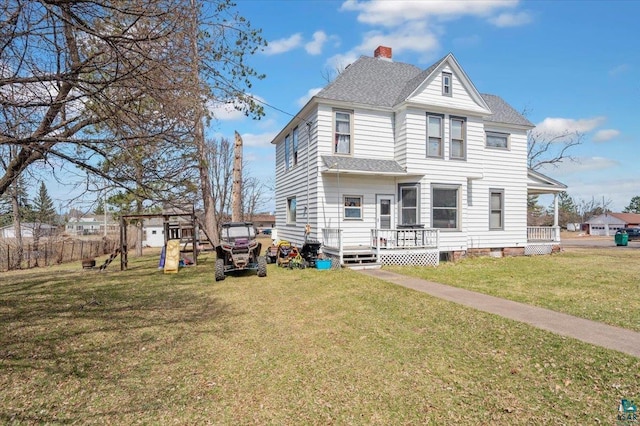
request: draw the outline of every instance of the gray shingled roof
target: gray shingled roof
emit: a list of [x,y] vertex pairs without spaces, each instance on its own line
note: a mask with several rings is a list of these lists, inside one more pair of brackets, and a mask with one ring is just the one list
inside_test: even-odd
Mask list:
[[422,71],[413,65],[394,62],[386,60],[362,56],[342,72],[335,80],[316,95],[318,98],[366,104],[368,105],[393,107],[397,102],[398,96],[408,82]]
[[[435,62],[428,69],[422,70],[414,65],[370,57],[362,56],[342,72],[336,79],[317,94],[317,98],[376,106],[392,107],[405,100],[448,55]],[[534,125],[521,115],[501,98],[494,95],[482,94],[483,98],[492,111],[492,115],[485,117],[485,121],[528,126]]]
[[386,174],[405,174],[406,171],[400,164],[393,160],[387,160],[334,156],[323,155],[322,159],[326,167],[329,168],[346,172],[350,171],[363,172],[370,172]]
[[481,94],[481,95],[489,107],[492,112],[492,115],[484,117],[485,121],[520,125],[527,126],[535,126],[531,122],[519,113],[502,99],[498,96],[489,94]]

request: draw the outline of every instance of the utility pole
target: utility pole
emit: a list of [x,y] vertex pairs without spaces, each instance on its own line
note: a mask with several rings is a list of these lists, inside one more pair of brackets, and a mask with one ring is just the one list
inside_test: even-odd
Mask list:
[[232,222],[240,222],[242,218],[242,198],[241,194],[242,188],[242,159],[243,141],[239,133],[235,130],[234,160],[233,173],[232,204]]

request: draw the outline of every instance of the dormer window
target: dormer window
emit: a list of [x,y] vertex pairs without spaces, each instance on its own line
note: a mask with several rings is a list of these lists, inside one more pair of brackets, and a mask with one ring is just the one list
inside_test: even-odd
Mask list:
[[452,96],[452,74],[447,72],[443,72],[442,75],[442,92],[443,96]]

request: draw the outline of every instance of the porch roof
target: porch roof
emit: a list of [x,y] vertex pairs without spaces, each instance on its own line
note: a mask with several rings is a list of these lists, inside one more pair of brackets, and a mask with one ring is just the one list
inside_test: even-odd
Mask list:
[[321,157],[326,168],[323,172],[328,173],[362,174],[363,175],[371,174],[393,176],[406,176],[410,174],[395,160],[388,160],[348,157],[344,156],[335,156],[323,155]]
[[529,194],[553,194],[566,191],[567,187],[566,185],[543,174],[532,169],[528,169],[527,189]]

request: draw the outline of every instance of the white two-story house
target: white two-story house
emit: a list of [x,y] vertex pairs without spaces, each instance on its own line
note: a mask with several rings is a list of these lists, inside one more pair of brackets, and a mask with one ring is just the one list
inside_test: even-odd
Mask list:
[[349,66],[306,104],[272,141],[276,148],[276,226],[279,238],[300,244],[309,239],[322,241],[324,253],[332,257],[336,264],[372,262],[386,264],[437,264],[442,257],[454,258],[468,254],[505,255],[549,253],[559,242],[559,227],[531,228],[527,226],[527,195],[554,194],[566,190],[566,186],[527,167],[527,133],[534,125],[498,96],[480,94],[453,55],[449,54],[425,70],[392,60],[391,48],[379,46],[372,57],[362,57]]

